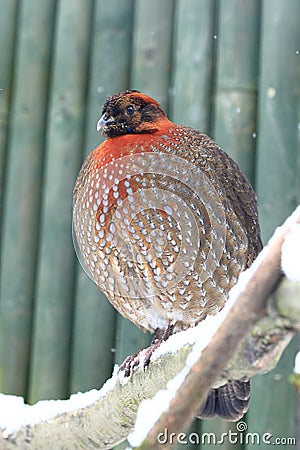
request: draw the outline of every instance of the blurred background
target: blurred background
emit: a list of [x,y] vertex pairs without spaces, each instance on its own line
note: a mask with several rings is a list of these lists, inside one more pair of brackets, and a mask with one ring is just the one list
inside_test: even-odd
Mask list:
[[[149,337],[119,316],[77,263],[72,243],[71,230],[72,189],[82,161],[103,139],[95,129],[106,96],[128,88],[138,89],[157,99],[172,120],[201,130],[212,136],[240,164],[257,191],[264,243],[300,201],[300,2],[296,0],[45,0],[0,0],[0,231],[1,235],[0,304],[0,392],[21,395],[30,403],[43,399],[67,398],[71,393],[97,388],[111,375],[113,365],[149,343]],[[292,370],[297,346],[294,340],[273,372],[253,379],[251,406],[246,418],[249,432],[271,433],[276,437],[297,435],[296,395],[287,379]],[[236,431],[236,425],[215,419],[195,423],[191,429],[200,432],[225,432],[229,429]],[[223,444],[222,448],[246,449],[254,446],[246,444]]]

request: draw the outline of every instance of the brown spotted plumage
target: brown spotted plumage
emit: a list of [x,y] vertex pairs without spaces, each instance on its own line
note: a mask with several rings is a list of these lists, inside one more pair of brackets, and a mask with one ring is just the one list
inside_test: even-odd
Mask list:
[[[168,119],[156,101],[136,91],[126,91],[111,97],[106,101],[98,127],[108,139],[92,152],[84,163],[76,181],[73,206],[73,226],[76,244],[81,262],[87,272],[121,314],[143,329],[158,334],[171,328],[175,332],[196,325],[209,314],[215,314],[224,306],[230,289],[235,283],[241,271],[250,265],[261,249],[261,244],[255,195],[250,184],[235,162],[208,136],[196,130],[175,124]],[[249,400],[249,381],[230,381],[226,386],[212,391],[199,416],[206,417],[217,414],[230,420],[238,420],[247,408]]]

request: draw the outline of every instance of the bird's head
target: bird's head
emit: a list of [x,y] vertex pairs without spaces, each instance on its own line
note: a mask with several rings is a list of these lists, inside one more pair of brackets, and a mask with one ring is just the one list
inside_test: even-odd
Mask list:
[[152,133],[160,129],[163,122],[169,122],[165,114],[157,102],[153,99],[135,90],[128,90],[114,95],[108,98],[103,106],[102,115],[97,124],[97,131],[101,131],[104,136],[109,137],[113,137],[126,134],[131,134]]

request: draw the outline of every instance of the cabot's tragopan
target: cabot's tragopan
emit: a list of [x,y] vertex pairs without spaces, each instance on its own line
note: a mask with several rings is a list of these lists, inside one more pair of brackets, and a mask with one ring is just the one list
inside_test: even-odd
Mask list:
[[[107,139],[88,156],[79,173],[74,190],[73,209],[73,234],[78,256],[86,271],[120,313],[139,327],[154,333],[154,346],[174,332],[196,325],[207,316],[217,314],[226,302],[230,288],[234,285],[241,271],[249,267],[261,249],[261,243],[255,194],[249,182],[237,165],[211,138],[197,130],[176,124],[169,120],[157,102],[146,95],[134,90],[129,90],[109,97],[105,103],[97,128]],[[227,420],[239,420],[247,410],[250,396],[250,379],[245,378],[238,380],[229,380],[225,385],[212,389],[197,417],[203,418],[218,415]]]

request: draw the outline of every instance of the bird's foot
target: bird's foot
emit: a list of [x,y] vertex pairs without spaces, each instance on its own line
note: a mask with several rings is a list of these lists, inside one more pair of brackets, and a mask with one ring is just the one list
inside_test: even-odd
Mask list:
[[123,372],[124,377],[129,377],[134,371],[138,366],[144,370],[147,368],[150,362],[153,352],[159,347],[160,343],[158,340],[157,342],[153,343],[145,349],[140,350],[134,354],[127,357],[121,365],[118,372]]
[[119,373],[123,372],[124,377],[129,377],[134,371],[138,367],[142,368],[145,371],[149,364],[152,356],[154,352],[160,345],[163,341],[167,340],[170,335],[172,334],[174,326],[170,324],[166,330],[156,329],[151,345],[145,349],[140,350],[134,354],[127,357],[121,365],[119,369]]

